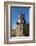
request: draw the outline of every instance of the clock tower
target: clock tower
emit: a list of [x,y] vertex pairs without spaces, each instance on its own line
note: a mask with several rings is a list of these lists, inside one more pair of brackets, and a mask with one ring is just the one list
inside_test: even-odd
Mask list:
[[22,14],[18,15],[18,21],[16,23],[16,36],[23,36],[23,32],[24,24],[24,16],[25,15]]

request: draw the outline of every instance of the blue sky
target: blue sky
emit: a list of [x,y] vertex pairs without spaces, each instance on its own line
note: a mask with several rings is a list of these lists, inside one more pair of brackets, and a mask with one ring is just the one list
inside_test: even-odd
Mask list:
[[22,10],[22,14],[25,14],[25,20],[27,25],[29,22],[29,8],[27,7],[11,7],[10,10],[11,22],[11,24],[14,30],[16,27],[16,23],[18,19],[18,16],[21,12]]

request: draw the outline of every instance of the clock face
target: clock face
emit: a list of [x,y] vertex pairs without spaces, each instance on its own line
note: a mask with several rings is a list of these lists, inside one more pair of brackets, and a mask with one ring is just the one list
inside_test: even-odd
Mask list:
[[17,21],[20,23],[20,20]]

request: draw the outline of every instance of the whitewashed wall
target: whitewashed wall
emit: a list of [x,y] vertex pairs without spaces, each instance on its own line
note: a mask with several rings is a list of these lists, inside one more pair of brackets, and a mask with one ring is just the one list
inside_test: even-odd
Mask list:
[[24,2],[35,2],[35,0],[7,0],[9,1],[13,1]]

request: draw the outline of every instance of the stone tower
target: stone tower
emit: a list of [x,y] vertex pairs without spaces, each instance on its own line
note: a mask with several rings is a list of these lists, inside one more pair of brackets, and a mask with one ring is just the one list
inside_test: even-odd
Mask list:
[[18,20],[16,24],[16,36],[23,36],[23,32],[24,20],[24,16],[25,15],[22,14],[18,15]]

